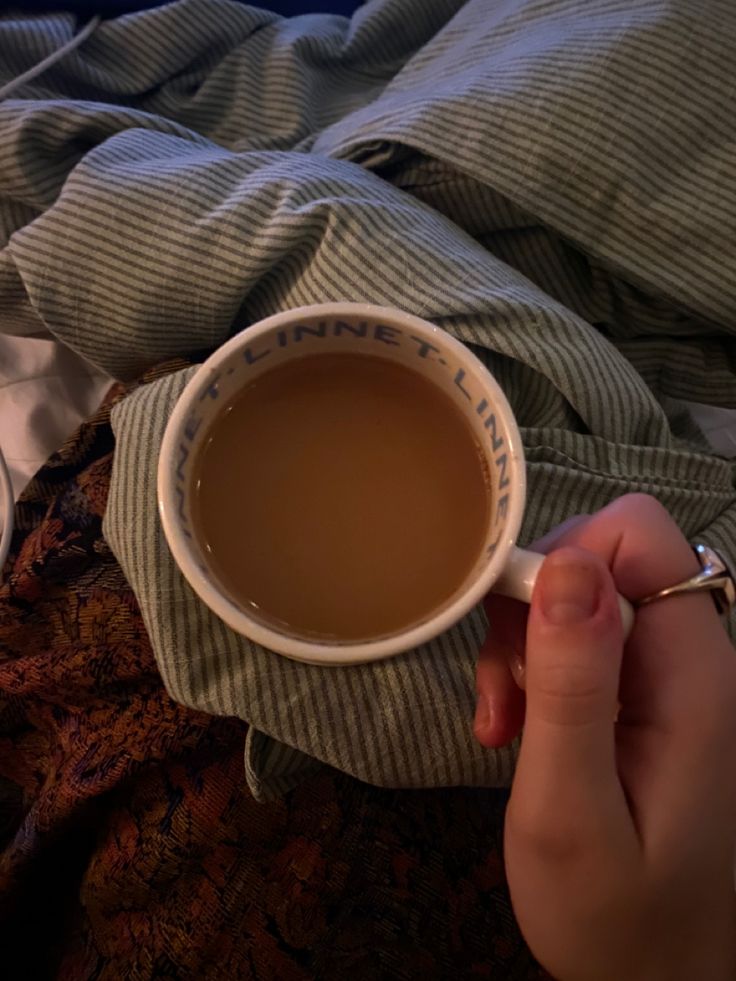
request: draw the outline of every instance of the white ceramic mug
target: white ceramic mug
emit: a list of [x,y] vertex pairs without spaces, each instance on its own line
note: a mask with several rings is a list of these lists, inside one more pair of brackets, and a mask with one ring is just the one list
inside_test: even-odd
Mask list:
[[[444,632],[466,614],[491,590],[529,603],[543,556],[515,547],[525,505],[525,463],[519,431],[507,399],[495,379],[467,347],[441,329],[421,319],[391,308],[342,301],[284,311],[253,325],[230,339],[204,362],[185,387],[168,422],[161,448],[158,471],[158,503],[165,536],[179,568],[200,598],[235,631],[284,656],[314,664],[342,666],[387,658],[412,648]],[[315,641],[287,633],[281,626],[258,618],[254,611],[230,596],[209,567],[191,520],[191,467],[219,410],[239,391],[262,374],[287,361],[307,355],[337,352],[370,354],[401,363],[429,379],[459,406],[481,446],[490,484],[492,508],[479,557],[459,592],[421,623],[393,635],[360,642]],[[628,632],[633,615],[630,606],[622,599],[624,626]]]

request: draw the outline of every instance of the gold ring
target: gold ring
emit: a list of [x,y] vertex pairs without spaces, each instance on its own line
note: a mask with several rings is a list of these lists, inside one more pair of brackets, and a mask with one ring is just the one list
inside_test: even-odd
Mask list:
[[663,589],[636,602],[637,607],[684,593],[710,591],[719,614],[726,615],[736,604],[736,582],[726,563],[716,550],[702,544],[695,544],[693,549],[701,565],[701,572],[683,581]]

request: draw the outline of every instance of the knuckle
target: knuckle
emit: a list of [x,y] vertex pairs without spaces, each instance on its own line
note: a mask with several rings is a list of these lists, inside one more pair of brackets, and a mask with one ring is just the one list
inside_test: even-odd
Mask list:
[[560,664],[548,663],[537,667],[532,696],[535,700],[537,714],[549,722],[568,724],[580,724],[597,719],[606,700],[606,693],[597,674],[587,665],[568,663]]
[[672,518],[664,505],[656,498],[648,494],[638,492],[625,495],[619,499],[615,504],[632,512],[642,524],[646,525],[652,522],[658,523],[664,520],[671,522]]
[[577,830],[565,822],[555,821],[551,814],[544,815],[541,820],[536,820],[519,808],[509,812],[506,833],[509,846],[546,864],[562,866],[573,866],[589,848],[589,844]]

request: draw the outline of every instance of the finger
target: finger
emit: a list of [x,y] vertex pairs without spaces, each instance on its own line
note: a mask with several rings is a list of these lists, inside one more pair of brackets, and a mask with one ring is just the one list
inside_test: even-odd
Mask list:
[[[689,716],[712,693],[713,679],[723,673],[724,665],[718,663],[729,648],[710,596],[690,594],[651,604],[638,610],[624,665],[621,693],[623,706],[622,721],[653,725],[668,729]],[[654,499],[645,495],[628,495],[619,499],[570,531],[564,540],[596,553],[609,565],[619,591],[630,599],[636,600],[699,572],[699,565],[688,543],[667,511]],[[695,643],[688,643],[686,638],[697,638],[697,656],[693,656]]]
[[631,601],[638,600],[698,571],[699,565],[688,542],[666,509],[654,498],[641,494],[630,494],[617,499],[585,521],[574,523],[564,535],[564,544],[579,546],[600,555],[610,567],[619,590]]
[[590,515],[581,514],[572,516],[552,529],[543,536],[528,546],[529,550],[543,554],[547,554],[556,548],[568,543],[570,537],[575,530],[584,527],[591,519]]
[[565,800],[568,807],[606,804],[609,814],[611,801],[626,814],[625,802],[616,771],[614,722],[617,709],[619,676],[623,650],[623,634],[613,581],[602,559],[580,549],[566,547],[551,554],[543,564],[534,591],[527,630],[526,717],[517,773],[520,791],[533,812],[541,811],[557,797]]
[[[497,747],[509,744],[521,731],[524,718],[524,667],[528,605],[490,592],[484,603],[489,624],[487,636],[479,655],[476,678],[478,696],[473,732],[481,744],[488,747]],[[572,517],[529,546],[531,550],[545,553],[564,540],[569,531],[591,519],[586,514]]]
[[[528,613],[530,608],[526,603],[492,593],[487,596],[484,604],[488,622],[488,636],[483,650],[501,651],[507,659],[513,679],[520,688],[524,688],[524,662]],[[481,662],[483,657],[483,651],[481,651]]]
[[524,696],[519,684],[521,672],[521,654],[525,640],[526,620],[528,608],[524,604],[501,597],[491,596],[486,603],[489,625],[488,634],[480,651],[476,678],[478,697],[474,726],[475,736],[482,745],[492,747],[507,745],[517,736],[523,723],[524,711]]

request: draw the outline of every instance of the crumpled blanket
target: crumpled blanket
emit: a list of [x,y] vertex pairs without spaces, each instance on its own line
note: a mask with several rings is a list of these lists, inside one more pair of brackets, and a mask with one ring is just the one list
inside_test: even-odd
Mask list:
[[109,422],[110,403],[126,394],[118,387],[107,404],[42,469],[19,501],[10,562],[0,589],[0,925],[3,981],[141,981],[166,978],[182,981],[316,981],[485,978],[531,981],[546,977],[527,950],[511,912],[502,859],[503,791],[461,789],[410,793],[380,790],[326,769],[279,801],[257,803],[242,783],[242,751],[245,723],[189,710],[173,701],[163,687],[136,599],[101,532],[115,444]]
[[[736,492],[733,463],[714,456],[679,404],[682,399],[736,407],[736,167],[732,152],[736,124],[729,102],[736,70],[736,11],[728,0],[710,3],[707,16],[685,0],[647,5],[619,0],[372,0],[347,19],[329,16],[288,19],[221,0],[182,0],[167,7],[102,24],[79,49],[0,108],[0,213],[7,241],[0,255],[0,323],[5,330],[30,334],[41,325],[114,375],[125,378],[166,357],[207,352],[238,328],[285,307],[338,298],[391,304],[433,320],[474,348],[498,377],[518,415],[529,463],[529,501],[521,540],[528,541],[571,513],[592,511],[627,490],[644,490],[664,501],[684,530],[736,559]],[[154,471],[161,431],[187,374],[181,372],[135,392],[113,412],[116,449],[104,534],[135,592],[164,682],[177,702],[249,721],[245,776],[262,799],[283,792],[320,761],[380,786],[495,785],[509,782],[515,750],[483,751],[471,738],[475,657],[487,624],[480,609],[425,648],[377,665],[329,671],[291,663],[237,637],[207,612],[179,576],[163,541],[156,513]],[[43,54],[50,23],[60,32],[71,25],[57,19],[0,24],[0,72],[19,72]]]

